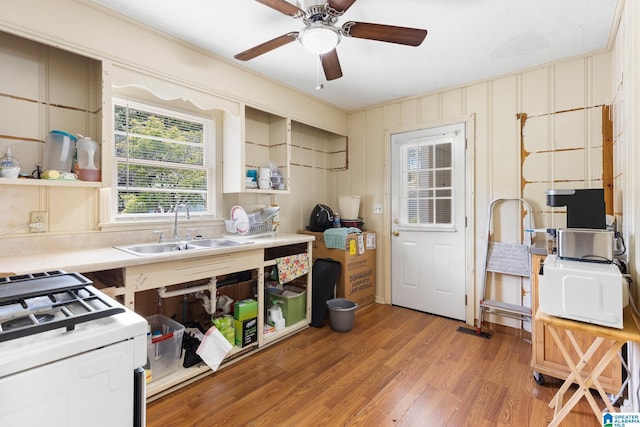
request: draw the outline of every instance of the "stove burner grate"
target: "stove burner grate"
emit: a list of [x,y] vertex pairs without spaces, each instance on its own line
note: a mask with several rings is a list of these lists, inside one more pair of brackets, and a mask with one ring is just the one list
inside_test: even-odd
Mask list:
[[55,315],[50,313],[45,313],[32,316],[25,316],[6,321],[0,324],[0,328],[4,331],[12,330],[26,327],[34,325],[34,318],[35,320],[35,324],[45,323],[51,321],[55,319]]
[[110,316],[124,312],[123,308],[115,305],[107,298],[101,296],[93,286],[91,281],[77,273],[66,273],[62,271],[40,273],[7,277],[0,281],[0,342],[6,341],[60,328],[65,328],[69,331],[74,329],[77,324]]

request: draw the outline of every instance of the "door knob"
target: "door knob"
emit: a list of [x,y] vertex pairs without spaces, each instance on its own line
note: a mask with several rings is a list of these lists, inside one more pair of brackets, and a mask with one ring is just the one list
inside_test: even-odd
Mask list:
[[399,232],[396,230],[392,232],[393,236],[397,237],[398,235],[399,237]]

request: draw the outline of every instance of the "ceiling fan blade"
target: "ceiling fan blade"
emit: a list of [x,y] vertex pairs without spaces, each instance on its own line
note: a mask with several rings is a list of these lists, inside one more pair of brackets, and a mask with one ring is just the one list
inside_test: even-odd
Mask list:
[[256,46],[235,55],[234,54],[234,58],[239,60],[244,61],[250,60],[254,58],[277,48],[285,45],[297,39],[298,32],[291,32],[284,35],[280,36]]
[[294,5],[290,3],[285,0],[255,0],[258,2],[275,10],[284,14],[292,17],[297,18],[304,16],[304,11],[303,11]]
[[342,33],[347,36],[400,44],[412,46],[418,46],[424,41],[428,30],[378,24],[349,21],[342,26]]
[[335,80],[343,76],[339,60],[336,49],[334,49],[329,52],[320,55],[321,61],[327,81]]
[[344,12],[351,7],[356,0],[329,0],[328,3],[329,7],[330,7],[338,12]]

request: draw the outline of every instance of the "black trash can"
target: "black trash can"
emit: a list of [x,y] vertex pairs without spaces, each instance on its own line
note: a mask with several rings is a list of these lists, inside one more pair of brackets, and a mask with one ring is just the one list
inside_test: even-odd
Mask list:
[[327,310],[327,301],[333,298],[335,286],[342,269],[341,264],[337,261],[327,258],[321,258],[314,261],[312,272],[312,306],[311,321],[310,325],[318,328],[324,326]]

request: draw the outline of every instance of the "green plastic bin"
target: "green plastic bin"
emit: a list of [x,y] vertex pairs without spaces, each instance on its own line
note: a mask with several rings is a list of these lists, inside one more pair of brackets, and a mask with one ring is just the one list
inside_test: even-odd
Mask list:
[[[281,307],[286,327],[290,326],[302,320],[306,317],[306,290],[292,286],[284,286],[284,290],[269,289],[267,292],[268,298],[266,302],[266,308],[271,307],[273,302],[277,302]],[[297,294],[286,296],[290,292],[285,292],[285,296],[282,295],[284,291],[289,291]]]

